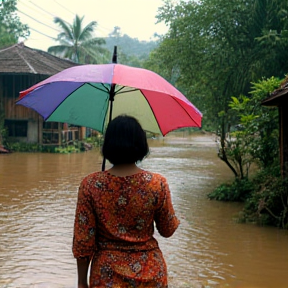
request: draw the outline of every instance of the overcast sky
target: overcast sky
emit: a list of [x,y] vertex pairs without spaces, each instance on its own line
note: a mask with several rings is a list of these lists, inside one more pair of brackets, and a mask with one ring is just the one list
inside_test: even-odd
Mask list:
[[59,27],[53,21],[55,15],[72,24],[75,15],[84,16],[84,25],[92,21],[97,21],[98,25],[96,31],[96,37],[104,37],[114,30],[114,26],[120,26],[122,34],[126,34],[133,38],[137,38],[140,40],[148,40],[152,38],[154,33],[163,34],[167,33],[167,27],[162,23],[156,25],[156,16],[158,7],[163,6],[163,0],[71,0],[18,0],[18,12],[21,22],[29,25],[31,34],[25,45],[46,51],[47,47],[58,44],[50,38],[55,38],[59,33]]

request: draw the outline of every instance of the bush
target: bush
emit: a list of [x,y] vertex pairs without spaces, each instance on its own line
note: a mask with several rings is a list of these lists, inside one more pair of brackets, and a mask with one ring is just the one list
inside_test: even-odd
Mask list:
[[288,228],[288,184],[288,179],[283,179],[279,173],[280,169],[277,169],[273,168],[267,169],[262,171],[253,179],[254,183],[255,189],[249,198],[246,200],[244,208],[240,216],[240,222],[254,222],[263,225],[270,225],[286,229]]
[[54,145],[42,145],[35,143],[31,143],[19,142],[9,143],[8,147],[7,147],[10,151],[15,152],[33,152],[54,153],[61,153],[65,154],[72,153],[76,153],[86,151],[86,146],[85,148],[86,143],[92,144],[89,147],[90,150],[93,146],[96,147],[100,146],[102,143],[102,138],[98,137],[92,137],[94,138],[89,138],[85,143],[81,141],[73,141],[68,143],[64,143],[62,146]]
[[254,186],[252,182],[247,179],[235,179],[235,181],[230,184],[224,183],[219,186],[212,192],[208,194],[208,198],[217,200],[222,201],[244,202],[251,194],[254,188]]
[[98,147],[102,145],[103,143],[103,139],[104,141],[103,135],[99,134],[96,136],[94,136],[86,138],[85,141],[86,143],[91,144],[95,147]]
[[42,150],[42,146],[40,144],[34,143],[33,143],[15,142],[13,143],[9,143],[8,147],[10,151],[19,152],[38,152]]

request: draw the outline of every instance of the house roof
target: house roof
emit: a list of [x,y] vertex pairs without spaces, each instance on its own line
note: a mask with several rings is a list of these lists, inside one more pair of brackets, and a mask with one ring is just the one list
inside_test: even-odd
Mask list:
[[283,81],[280,86],[280,87],[273,91],[268,98],[264,99],[261,103],[262,105],[267,106],[278,106],[280,103],[285,101],[287,104],[288,98],[288,75]]
[[39,50],[30,48],[24,45],[24,43],[19,43],[0,50],[0,74],[38,74],[50,76],[63,70],[79,64],[73,62],[69,60],[63,59],[52,55],[46,52]]

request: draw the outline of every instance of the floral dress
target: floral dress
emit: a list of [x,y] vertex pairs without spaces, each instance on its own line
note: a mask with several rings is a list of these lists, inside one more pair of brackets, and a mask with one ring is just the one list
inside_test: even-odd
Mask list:
[[179,221],[175,215],[168,185],[165,178],[159,174],[143,171],[133,175],[124,177],[114,176],[105,171],[92,173],[83,179],[79,188],[78,199],[75,218],[73,244],[73,254],[75,258],[87,257],[91,260],[90,281],[90,288],[97,287],[129,288],[136,287],[162,288],[167,286],[167,268],[162,254],[158,246],[157,240],[153,236],[155,223],[158,232],[165,237],[170,237],[178,227]]

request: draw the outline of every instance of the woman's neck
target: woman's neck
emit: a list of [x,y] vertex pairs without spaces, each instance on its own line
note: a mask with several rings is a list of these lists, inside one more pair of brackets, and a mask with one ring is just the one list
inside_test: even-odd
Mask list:
[[125,164],[119,164],[115,165],[110,169],[108,171],[110,174],[121,177],[129,176],[135,174],[136,174],[142,171],[135,163],[129,163]]

